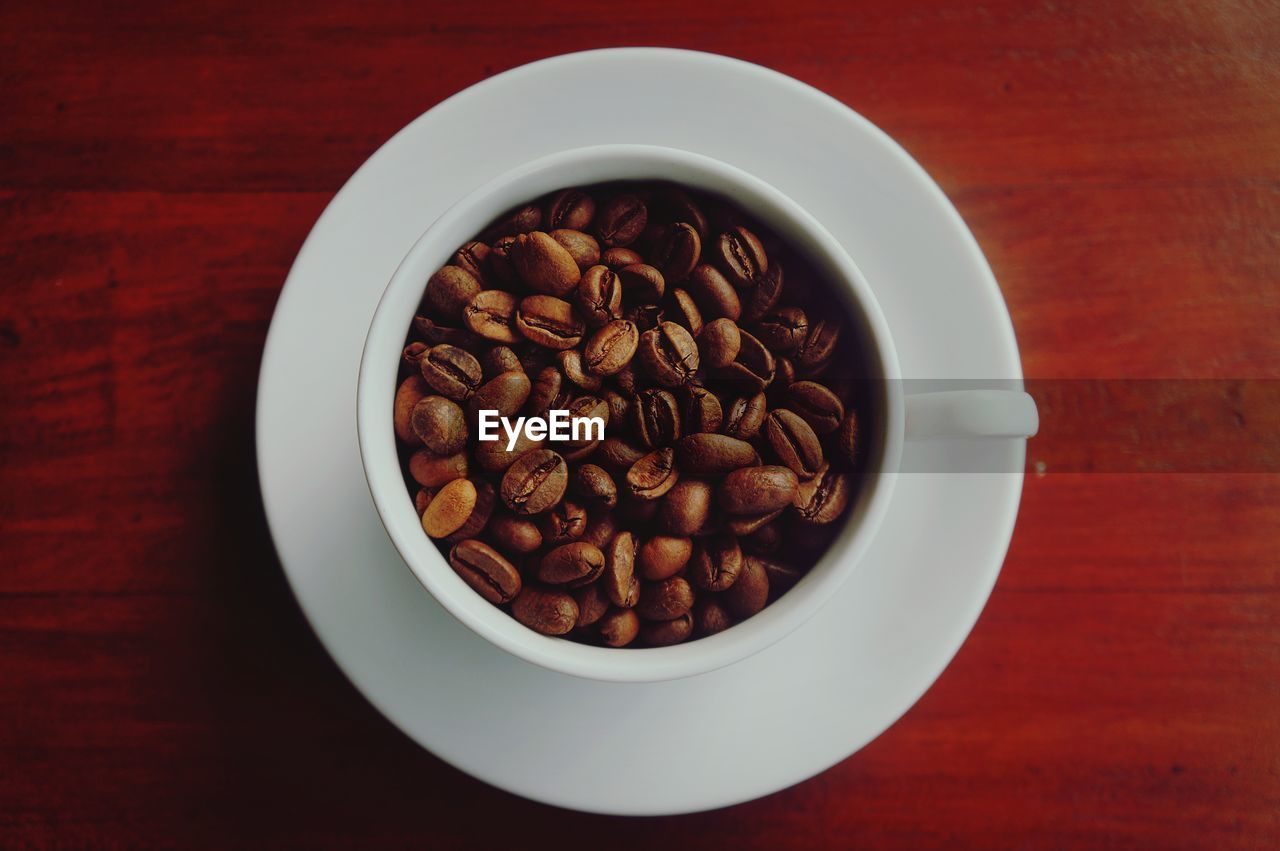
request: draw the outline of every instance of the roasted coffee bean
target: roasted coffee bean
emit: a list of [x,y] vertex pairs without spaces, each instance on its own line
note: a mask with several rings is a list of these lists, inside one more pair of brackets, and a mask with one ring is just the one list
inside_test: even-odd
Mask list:
[[617,273],[622,285],[623,299],[632,304],[652,304],[662,300],[666,287],[664,275],[655,267],[641,262],[621,268]]
[[524,368],[517,354],[510,347],[499,345],[490,349],[479,358],[484,379],[490,380],[503,373],[515,371],[523,372]]
[[715,395],[704,387],[696,385],[687,385],[682,391],[681,419],[683,433],[718,432],[723,422],[723,412],[721,403]]
[[694,554],[689,574],[690,579],[695,586],[705,590],[719,592],[727,589],[734,584],[742,568],[743,556],[736,537],[727,535],[717,535],[701,539]]
[[635,608],[642,619],[651,620],[671,620],[687,613],[691,610],[695,597],[694,591],[687,580],[679,576],[673,576],[656,582],[641,582],[640,599]]
[[780,508],[769,512],[758,514],[732,515],[727,518],[724,527],[726,531],[741,538],[750,535],[776,520],[783,513],[783,509]]
[[529,397],[527,401],[529,411],[532,415],[543,416],[552,408],[563,407],[569,397],[569,391],[564,378],[558,366],[547,366],[538,371],[533,380]]
[[708,223],[707,218],[700,206],[689,193],[678,187],[672,186],[663,189],[656,197],[656,214],[660,221],[668,223],[683,222],[690,224],[702,238],[708,234]]
[[832,360],[839,338],[839,325],[834,321],[825,317],[820,317],[810,324],[805,337],[796,348],[793,359],[798,374],[802,376],[813,376],[821,373]]
[[605,549],[606,565],[600,580],[607,597],[613,605],[623,608],[629,608],[635,606],[639,599],[640,585],[635,573],[635,565],[637,554],[637,542],[630,531],[618,532]]
[[718,501],[721,508],[731,515],[759,515],[781,509],[792,503],[798,489],[799,482],[795,473],[788,467],[773,465],[765,465],[738,469],[727,474],[718,487]]
[[556,358],[557,363],[564,377],[580,388],[589,392],[595,393],[603,389],[603,381],[600,375],[586,371],[582,350],[576,349],[567,349],[558,352]]
[[478,360],[470,353],[460,348],[447,344],[441,344],[430,349],[420,362],[422,376],[428,385],[441,395],[458,402],[465,401],[481,384],[483,373]]
[[585,330],[584,323],[568,301],[548,295],[535,295],[524,298],[517,309],[515,324],[518,331],[527,339],[536,344],[555,350],[566,349],[577,345],[581,340]]
[[420,519],[429,505],[432,498],[432,492],[425,488],[419,488],[414,500],[415,509]]
[[640,621],[633,609],[629,608],[612,609],[601,618],[596,627],[602,643],[610,647],[623,647],[632,643],[636,638],[640,629]]
[[757,393],[753,395],[736,398],[729,404],[724,427],[724,434],[743,440],[752,440],[759,434],[767,414],[767,401],[764,393]]
[[474,422],[478,422],[479,410],[493,410],[501,417],[512,417],[519,411],[529,397],[531,390],[531,384],[527,374],[522,371],[511,371],[499,375],[487,382],[477,389],[468,402],[468,408]]
[[733,619],[723,604],[713,597],[701,597],[695,605],[693,614],[695,630],[703,636],[713,635],[723,631],[733,625]]
[[507,470],[502,479],[501,496],[508,507],[517,514],[530,515],[546,511],[560,501],[567,487],[568,473],[565,461],[558,453],[545,449],[535,449],[519,457]]
[[673,281],[683,279],[697,266],[701,253],[701,238],[696,228],[687,222],[678,222],[666,228],[655,244],[651,253],[655,265],[662,273],[665,279]]
[[639,337],[638,356],[645,371],[656,381],[666,387],[678,387],[689,381],[698,370],[699,360],[697,345],[686,329],[672,322],[662,322],[658,327],[645,332]]
[[476,294],[464,308],[464,321],[470,331],[483,338],[501,343],[516,343],[522,339],[513,325],[518,302],[515,296],[503,290],[485,290]]
[[510,250],[510,260],[513,268],[523,282],[536,292],[550,296],[560,297],[569,294],[579,282],[581,273],[573,255],[550,235],[541,231],[518,235]]
[[608,472],[598,465],[592,464],[583,464],[571,476],[569,490],[582,499],[589,508],[601,508],[610,509],[616,506],[618,496],[616,484]]
[[792,306],[778,309],[764,316],[755,327],[755,335],[765,346],[776,352],[790,351],[802,342],[808,332],[808,317],[801,308]]
[[774,378],[776,366],[773,355],[756,337],[745,331],[740,331],[740,348],[734,361],[726,367],[718,371],[719,376],[725,381],[757,391],[767,388]]
[[445,536],[445,541],[452,544],[465,539],[479,537],[486,528],[494,512],[497,501],[495,488],[490,482],[483,480],[472,480],[476,490],[476,499],[471,512],[461,526],[451,534]]
[[622,283],[616,272],[603,265],[594,265],[584,271],[578,287],[574,294],[574,300],[587,327],[594,329],[603,326],[611,321],[622,317]]
[[626,246],[633,242],[645,229],[648,218],[646,205],[635,194],[624,194],[611,199],[599,211],[596,222],[596,231],[603,243],[608,246]]
[[609,322],[592,334],[585,347],[583,358],[586,368],[596,375],[608,376],[617,374],[627,366],[635,355],[639,342],[639,333],[634,323],[624,319],[616,319]]
[[543,540],[538,526],[533,520],[503,512],[493,516],[488,525],[487,536],[496,547],[505,552],[515,555],[525,555],[534,552],[542,546]]
[[768,269],[769,263],[763,246],[755,234],[743,226],[738,226],[718,235],[712,255],[716,263],[731,283],[740,288],[751,287]]
[[672,535],[679,536],[692,536],[700,534],[708,524],[712,509],[714,489],[711,483],[704,480],[686,478],[678,481],[663,498],[660,505],[657,519],[658,525]]
[[563,591],[526,584],[511,603],[511,614],[522,624],[538,632],[549,635],[562,635],[569,632],[574,626],[578,617],[577,603],[571,595]]
[[838,396],[823,385],[810,381],[798,381],[787,388],[784,406],[797,413],[819,435],[830,434],[838,429],[844,417],[844,408]]
[[629,396],[635,393],[638,388],[638,380],[634,362],[631,362],[616,373],[613,378],[618,390],[625,395]]
[[411,477],[419,484],[428,488],[440,487],[454,480],[468,475],[468,465],[466,452],[461,452],[448,456],[440,456],[433,453],[428,449],[424,448],[415,452],[409,459],[409,469]]
[[548,584],[575,587],[587,584],[598,578],[604,568],[605,560],[603,552],[597,547],[587,542],[577,541],[556,546],[542,557],[539,563],[537,573],[539,580]]
[[632,466],[647,454],[645,449],[616,436],[606,438],[601,442],[594,460],[606,469],[617,479],[625,476]]
[[431,451],[440,455],[450,455],[465,449],[468,436],[466,418],[461,408],[454,402],[441,396],[424,396],[415,406],[411,415],[411,426],[418,439]]
[[584,270],[599,263],[601,251],[598,241],[590,235],[577,230],[569,229],[557,229],[549,232],[550,236],[568,252],[580,270]]
[[612,389],[606,389],[604,397],[610,412],[610,425],[617,428],[622,428],[628,423],[630,415],[630,403],[628,397]]
[[655,304],[634,305],[626,311],[625,317],[636,325],[638,332],[642,334],[647,331],[658,327],[665,319],[665,310],[661,305]]
[[725,318],[736,321],[740,318],[742,310],[739,296],[730,280],[713,266],[704,263],[695,268],[689,278],[689,290],[706,319]]
[[638,549],[636,561],[637,571],[642,579],[653,581],[662,580],[675,575],[684,569],[693,553],[693,541],[688,537],[657,535],[646,539]]
[[771,261],[768,270],[746,296],[740,321],[747,325],[754,323],[773,310],[779,302],[783,291],[783,266],[775,259]]
[[510,211],[484,231],[481,237],[483,241],[493,243],[503,238],[525,233],[535,230],[541,226],[542,220],[541,210],[535,204],[527,204]]
[[430,538],[443,538],[459,530],[470,516],[476,504],[477,492],[474,483],[467,479],[455,479],[447,484],[435,495],[422,516],[421,523],[423,529]]
[[635,462],[626,473],[627,493],[635,499],[644,500],[655,500],[667,493],[679,479],[679,472],[676,467],[674,450],[670,446],[649,453]]
[[590,226],[596,211],[596,204],[591,195],[579,189],[569,188],[560,191],[551,196],[547,203],[544,213],[543,220],[548,228],[558,229],[563,228],[583,230]]
[[539,517],[539,527],[545,544],[551,546],[569,542],[582,537],[587,527],[587,512],[581,505],[564,499]]
[[452,265],[462,268],[483,284],[485,279],[485,272],[486,262],[491,248],[483,242],[473,240],[466,243],[455,252],[452,259]]
[[640,621],[638,638],[642,644],[653,647],[670,646],[684,641],[692,635],[693,629],[693,619],[691,613],[687,612],[671,620],[655,621]]
[[801,482],[793,502],[797,514],[804,522],[821,525],[831,523],[843,515],[848,505],[852,486],[848,474],[832,471],[828,465],[823,465],[809,481]]
[[684,436],[678,443],[678,458],[680,467],[687,475],[715,477],[746,467],[760,464],[760,459],[755,449],[746,441],[721,434],[698,433]]
[[404,379],[397,390],[394,400],[393,428],[398,439],[408,445],[420,445],[420,440],[412,427],[412,413],[418,402],[429,393],[430,389],[420,375],[412,375]]
[[428,281],[425,292],[425,300],[435,318],[447,323],[456,324],[462,320],[465,307],[482,289],[480,281],[468,271],[458,266],[445,266],[431,276]]
[[841,463],[849,469],[853,469],[857,463],[860,447],[859,421],[855,411],[850,410],[845,415],[834,438],[834,443]]
[[517,434],[514,444],[508,451],[509,441],[505,435],[500,434],[497,440],[477,442],[474,449],[474,459],[480,469],[491,474],[501,473],[507,470],[515,461],[526,453],[543,447],[544,441],[530,438],[522,428]]
[[644,259],[642,255],[632,249],[623,247],[608,247],[602,253],[601,262],[609,268],[616,271],[630,265],[642,263]]
[[770,404],[780,408],[785,404],[789,388],[797,382],[796,372],[792,362],[787,356],[780,356],[775,359],[776,366],[774,379],[767,389],[767,394]]
[[669,445],[678,440],[681,434],[681,420],[678,403],[674,395],[665,389],[650,388],[642,391],[631,402],[632,425],[633,433],[644,446],[651,449]]
[[783,563],[763,558],[757,558],[766,575],[768,582],[768,595],[771,600],[775,599],[797,584],[804,574],[795,568]]
[[691,336],[698,339],[703,330],[704,325],[701,313],[692,297],[686,290],[678,288],[672,291],[671,304],[671,309],[668,314],[672,320],[688,330]]
[[737,579],[729,589],[720,595],[720,599],[730,614],[739,619],[745,619],[759,612],[767,604],[769,593],[769,584],[768,577],[760,560],[754,556],[744,556],[741,571]]
[[736,359],[741,346],[741,337],[739,328],[733,320],[722,316],[706,325],[698,342],[702,365],[712,369],[721,369],[729,366]]
[[594,544],[604,550],[608,547],[618,533],[617,520],[613,511],[609,510],[589,511],[587,529],[581,539]]
[[653,523],[660,502],[656,499],[651,500],[636,497],[625,491],[620,497],[620,502],[617,510],[619,522],[631,528],[646,529]]
[[449,555],[449,562],[454,571],[472,588],[491,604],[500,605],[510,602],[519,594],[522,585],[520,574],[508,560],[487,544],[475,539],[461,540],[453,546]]
[[755,554],[770,554],[777,551],[782,542],[782,533],[778,525],[773,523],[763,526],[754,532],[744,537],[742,544],[743,548]]
[[[438,323],[426,316],[415,316],[412,324],[413,334],[431,346],[442,344],[454,345],[469,351],[485,341],[477,337],[467,329],[449,326]],[[418,357],[419,363],[424,354]]]
[[401,371],[402,377],[409,375],[420,375],[420,361],[429,349],[429,345],[419,341],[414,341],[405,346],[402,352],[402,364]]
[[572,589],[570,592],[578,606],[579,614],[574,626],[579,629],[591,626],[596,623],[610,608],[609,603],[598,583],[593,583]]
[[[578,419],[597,419],[602,421],[607,429],[609,413],[608,407],[604,400],[594,396],[580,396],[572,401],[566,409],[571,422]],[[578,435],[562,442],[564,446],[573,449],[581,448],[600,439],[590,436],[594,434],[598,434],[603,430],[591,427],[579,428]]]
[[510,253],[515,243],[515,235],[507,235],[499,238],[492,242],[486,261],[484,280],[500,286],[513,287],[520,284],[520,280],[510,260]]
[[806,422],[792,411],[780,409],[771,412],[766,419],[766,437],[775,456],[802,480],[812,478],[824,462],[822,448],[817,436]]

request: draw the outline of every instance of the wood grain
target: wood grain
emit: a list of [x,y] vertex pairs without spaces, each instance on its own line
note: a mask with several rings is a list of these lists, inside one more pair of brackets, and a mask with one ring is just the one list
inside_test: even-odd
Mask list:
[[[1280,334],[1280,7],[1265,2],[917,2],[829,7],[818,3],[485,4],[388,3],[359,7],[326,2],[263,4],[10,4],[0,7],[0,399],[0,847],[256,846],[491,847],[574,837],[615,847],[1020,847],[1260,848],[1280,846]],[[572,814],[499,793],[423,753],[365,704],[319,647],[290,597],[264,527],[253,462],[252,407],[262,341],[284,274],[316,216],[362,159],[421,110],[489,74],[558,52],[624,44],[688,46],[755,60],[823,88],[888,130],[933,173],[969,222],[1006,293],[1028,373],[1046,411],[1043,435],[1031,444],[1021,518],[1001,580],[974,633],[934,688],[880,739],[823,775],[755,803],[672,819],[627,820]]]

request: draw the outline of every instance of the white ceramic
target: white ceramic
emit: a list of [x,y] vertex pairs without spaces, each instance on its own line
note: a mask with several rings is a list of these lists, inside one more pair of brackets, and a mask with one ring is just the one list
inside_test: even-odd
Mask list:
[[[349,678],[391,721],[442,759],[500,788],[560,806],[622,814],[679,813],[722,806],[762,795],[812,776],[858,749],[906,711],[942,671],[975,622],[995,580],[1016,518],[1026,445],[1021,440],[921,440],[904,443],[903,468],[931,471],[899,474],[891,504],[859,567],[820,610],[785,638],[746,659],[709,673],[666,682],[610,684],[548,671],[505,652],[457,621],[424,590],[393,548],[368,493],[357,445],[354,404],[359,356],[379,296],[413,243],[447,208],[493,176],[571,147],[625,142],[674,146],[731,163],[775,186],[821,221],[859,263],[892,330],[901,369],[911,389],[948,389],[955,378],[994,388],[1021,387],[1017,349],[1002,298],[976,244],[941,192],[897,145],[846,107],[797,81],[747,63],[685,51],[638,49],[594,52],[551,59],[492,78],[444,102],[408,126],[368,161],[333,200],[304,244],[280,298],[267,343],[260,380],[257,430],[260,477],[267,516],[286,576],[317,635]],[[574,106],[624,89],[633,107],[604,124]],[[937,472],[949,467],[1010,472]],[[761,126],[749,118],[764,111],[772,120]]]
[[[898,362],[890,331],[868,283],[843,247],[820,223],[775,188],[730,165],[702,155],[664,147],[623,144],[578,148],[543,157],[496,177],[446,210],[413,246],[390,281],[371,322],[362,358],[358,383],[357,422],[362,459],[373,500],[395,546],[417,578],[459,620],[500,647],[524,659],[564,673],[617,682],[654,681],[704,673],[748,656],[783,637],[815,612],[849,576],[872,541],[889,504],[897,475],[906,425]],[[480,597],[453,572],[433,542],[424,535],[402,475],[392,423],[393,401],[404,342],[427,280],[457,249],[505,211],[563,187],[629,179],[669,180],[731,198],[772,227],[779,237],[814,263],[817,272],[841,290],[868,351],[867,374],[881,379],[862,428],[870,462],[848,521],[829,551],[799,584],[758,615],[718,635],[664,648],[606,648],[539,635]],[[1022,416],[1011,420],[1003,406],[987,397],[1015,398],[1034,415],[1034,405],[1024,392],[949,392],[947,406],[931,405],[927,427],[911,426],[912,433],[946,434],[946,425],[990,425],[987,431],[1024,437],[1036,429],[1019,432]]]

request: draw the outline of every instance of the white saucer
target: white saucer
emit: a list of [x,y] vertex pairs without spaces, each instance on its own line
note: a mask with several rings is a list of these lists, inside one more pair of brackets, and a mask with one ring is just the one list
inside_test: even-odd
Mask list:
[[[571,147],[622,141],[673,146],[717,157],[764,178],[807,208],[841,240],[868,277],[893,331],[906,378],[974,378],[1004,387],[1022,374],[1009,317],[988,266],[961,219],[925,173],[890,139],[846,107],[797,81],[753,65],[696,52],[627,48],[568,55],[519,68],[473,86],[422,115],[381,148],[349,181],[319,219],[293,266],[271,325],[260,379],[257,418],[258,463],[267,516],[282,564],[304,612],[339,666],[378,709],[424,747],[461,770],[517,794],[564,807],[617,814],[668,814],[708,809],[758,797],[810,777],[851,754],[887,728],[920,697],[958,650],[990,593],[1011,535],[1022,485],[1022,473],[903,473],[888,516],[863,565],[817,617],[767,651],[709,675],[659,684],[600,684],[549,672],[513,658],[466,630],[435,603],[400,560],[379,523],[363,478],[355,434],[355,383],[361,345],[380,293],[408,248],[444,208],[487,179],[532,158]],[[949,456],[972,458],[974,442],[909,443],[903,469],[944,469]],[[983,442],[992,470],[1022,470],[1025,441]],[[592,111],[583,104],[618,102],[627,108]]]

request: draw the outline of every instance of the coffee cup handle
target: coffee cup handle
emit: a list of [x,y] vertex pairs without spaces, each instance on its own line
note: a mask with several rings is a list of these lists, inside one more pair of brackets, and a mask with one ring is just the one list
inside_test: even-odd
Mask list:
[[1025,438],[1033,436],[1038,432],[1039,420],[1036,403],[1029,394],[1019,391],[976,389],[969,390],[931,392],[909,395],[905,397],[906,416],[905,435],[908,440],[953,437]]

